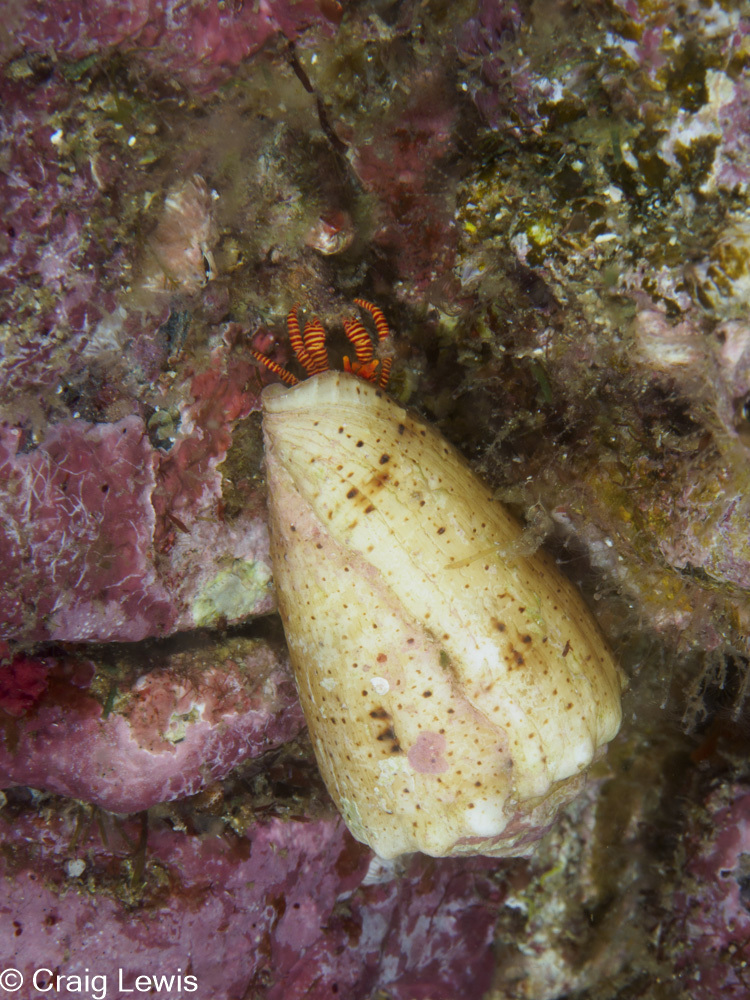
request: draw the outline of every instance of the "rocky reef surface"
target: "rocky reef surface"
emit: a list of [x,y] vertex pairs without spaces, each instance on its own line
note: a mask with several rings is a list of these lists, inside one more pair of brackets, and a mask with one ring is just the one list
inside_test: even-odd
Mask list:
[[[97,995],[86,975],[108,976],[108,997],[126,997],[140,974],[153,994],[210,998],[345,997],[355,1000],[450,1000],[469,993],[492,1000],[746,998],[750,993],[750,789],[748,707],[750,644],[750,5],[744,0],[472,0],[352,4],[328,0],[173,5],[160,0],[16,0],[0,32],[0,619],[0,966],[26,977],[18,996]],[[528,550],[544,543],[582,590],[630,679],[623,730],[577,800],[529,860],[409,860],[385,867],[348,835],[318,779],[277,622],[266,527],[258,394],[270,376],[253,361],[253,349],[288,362],[285,316],[295,303],[334,331],[333,354],[344,346],[339,324],[357,295],[378,303],[394,328],[392,393],[436,423],[525,522]]]

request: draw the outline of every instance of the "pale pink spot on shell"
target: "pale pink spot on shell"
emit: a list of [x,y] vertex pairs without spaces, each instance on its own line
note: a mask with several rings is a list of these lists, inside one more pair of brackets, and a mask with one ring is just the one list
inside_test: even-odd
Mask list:
[[426,732],[420,734],[416,742],[409,750],[407,756],[410,764],[418,773],[433,774],[442,774],[448,769],[448,764],[443,755],[446,742],[444,735],[436,733]]

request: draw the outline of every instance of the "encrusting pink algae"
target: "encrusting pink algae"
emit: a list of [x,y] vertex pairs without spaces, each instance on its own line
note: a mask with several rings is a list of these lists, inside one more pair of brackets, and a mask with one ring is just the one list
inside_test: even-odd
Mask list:
[[[741,2],[506,0],[380,4],[313,0],[211,5],[18,0],[0,42],[0,699],[0,962],[45,996],[50,976],[109,976],[108,997],[127,997],[139,974],[163,997],[170,976],[196,977],[199,998],[449,1000],[471,993],[486,1000],[678,1000],[748,996],[748,768],[750,340],[750,82],[750,6]],[[530,858],[378,859],[349,835],[318,777],[278,623],[268,539],[260,393],[271,377],[254,360],[258,352],[293,368],[284,319],[295,305],[326,326],[333,368],[348,349],[340,320],[356,297],[378,305],[392,326],[390,394],[433,424],[524,523],[516,552],[528,557],[542,545],[577,588],[629,680],[620,733]],[[439,768],[442,745],[432,738],[415,743],[419,766]]]

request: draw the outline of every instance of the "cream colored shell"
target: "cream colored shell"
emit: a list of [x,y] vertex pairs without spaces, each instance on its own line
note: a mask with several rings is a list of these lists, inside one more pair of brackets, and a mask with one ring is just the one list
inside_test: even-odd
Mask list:
[[289,389],[277,384],[264,390],[263,406],[273,565],[282,616],[298,687],[320,769],[328,788],[352,833],[386,859],[417,850],[434,856],[476,854],[501,856],[525,853],[582,785],[584,770],[617,732],[621,721],[619,672],[580,596],[543,551],[527,558],[514,555],[521,528],[438,432],[396,404],[385,392],[350,375],[328,371]]

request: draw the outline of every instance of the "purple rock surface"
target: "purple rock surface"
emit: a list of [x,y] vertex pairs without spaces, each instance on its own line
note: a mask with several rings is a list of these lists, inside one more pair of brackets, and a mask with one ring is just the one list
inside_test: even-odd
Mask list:
[[[55,995],[27,980],[37,967],[59,976],[107,975],[110,996],[129,997],[139,974],[154,995],[211,1000],[552,998],[737,1000],[749,994],[747,722],[750,643],[750,327],[750,17],[747,3],[653,0],[360,4],[320,0],[172,4],[169,0],[12,0],[0,31],[0,472],[0,842],[0,961],[27,976],[19,1000]],[[360,294],[382,307],[393,332],[393,392],[435,421],[527,521],[529,548],[545,537],[586,596],[630,678],[623,732],[585,794],[542,841],[532,863],[410,859],[396,872],[383,871],[342,829],[319,783],[283,657],[265,642],[275,627],[254,617],[273,608],[265,528],[258,377],[250,349],[288,361],[284,318],[295,303],[331,330],[332,358],[342,348],[341,317]],[[93,995],[68,979],[60,994]],[[152,980],[181,973],[182,986]]]
[[5,572],[0,633],[3,637],[78,639],[144,638],[154,626],[163,634],[171,630],[176,615],[147,555],[155,520],[150,498],[155,482],[150,460],[152,451],[139,418],[129,417],[115,424],[88,425],[80,421],[57,424],[41,446],[24,455],[22,432],[5,427],[0,446],[0,475],[2,479],[0,553]]
[[[100,663],[96,689],[106,691],[106,705],[90,691],[98,666],[91,661],[60,658],[51,668],[40,662],[37,672],[47,671],[43,678],[30,674],[34,662],[25,657],[13,662],[14,673],[5,679],[5,687],[16,695],[0,701],[0,708],[27,707],[28,711],[5,723],[0,745],[0,787],[23,785],[62,794],[120,813],[136,812],[162,802],[195,794],[211,783],[222,779],[237,765],[295,737],[305,725],[288,662],[265,642],[235,639],[221,649],[205,648],[166,656],[159,666],[129,682]],[[3,675],[0,667],[0,699],[3,692]],[[26,693],[26,701],[20,701],[18,691]]]
[[719,997],[729,1000],[745,1000],[750,988],[746,973],[750,957],[750,788],[739,783],[718,788],[707,800],[704,813],[696,815],[697,823],[688,837],[685,876],[672,899],[677,921],[673,930],[679,970],[694,1000],[714,1000]]
[[[55,54],[59,58],[78,60],[116,48],[137,53],[146,64],[162,70],[167,63],[170,72],[186,84],[199,88],[214,86],[229,75],[232,69],[259,50],[272,36],[281,34],[291,38],[318,21],[331,30],[332,24],[315,0],[304,0],[300,3],[267,0],[257,5],[218,5],[188,4],[175,6],[164,0],[128,0],[116,3],[102,2],[91,4],[78,0],[60,0],[51,6],[37,0],[22,0],[13,6],[10,21],[11,30],[2,48],[5,58],[12,57],[20,51]],[[337,4],[329,3],[328,10],[336,17]]]
[[250,407],[252,398],[237,385],[246,373],[242,367],[233,379],[211,370],[193,379],[194,404],[185,407],[183,422],[190,433],[182,433],[169,455],[151,446],[142,419],[134,415],[112,424],[70,420],[52,426],[38,447],[27,448],[22,429],[0,425],[0,473],[6,486],[0,495],[0,551],[7,582],[0,595],[0,637],[17,641],[134,641],[187,628],[266,612],[273,607],[265,521],[257,500],[229,524],[220,517],[221,475],[217,470],[231,442],[231,427]]
[[[438,861],[415,856],[402,874],[368,886],[371,853],[353,840],[338,817],[260,821],[241,836],[231,832],[190,835],[156,823],[146,838],[134,820],[91,827],[74,841],[75,815],[47,822],[26,816],[11,822],[0,817],[6,853],[0,860],[4,881],[0,904],[1,958],[23,975],[27,989],[36,972],[38,988],[49,984],[49,976],[104,975],[109,1000],[125,1000],[138,976],[149,976],[153,994],[231,1000],[251,996],[265,1000],[322,1000],[334,997],[365,1000],[380,988],[395,1000],[451,1000],[469,990],[480,996],[490,985],[493,963],[489,947],[502,886],[492,877],[497,861]],[[134,907],[116,896],[118,879],[127,887],[135,853],[122,845],[129,840],[141,843],[141,869],[158,888]],[[170,977],[193,977],[197,988],[174,993],[165,985]],[[102,847],[102,829],[108,834],[109,847]]]

